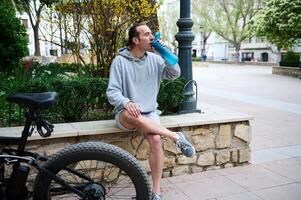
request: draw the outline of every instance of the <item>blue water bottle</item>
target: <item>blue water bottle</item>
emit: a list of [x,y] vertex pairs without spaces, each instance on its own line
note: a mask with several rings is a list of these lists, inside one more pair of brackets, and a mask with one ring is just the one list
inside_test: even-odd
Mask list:
[[164,59],[165,59],[167,63],[171,65],[176,65],[174,64],[178,63],[178,57],[174,54],[166,47],[160,43],[159,44],[158,39],[160,39],[160,32],[157,32],[155,35],[153,43],[152,41],[152,45],[155,49],[155,50],[159,52]]

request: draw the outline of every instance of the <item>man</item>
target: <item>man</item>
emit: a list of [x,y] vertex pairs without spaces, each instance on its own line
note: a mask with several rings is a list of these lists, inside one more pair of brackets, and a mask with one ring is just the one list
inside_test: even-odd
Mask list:
[[129,30],[128,47],[120,50],[118,55],[113,61],[111,66],[109,84],[107,90],[107,96],[110,103],[115,106],[114,112],[117,127],[126,130],[135,130],[144,133],[145,137],[150,145],[150,152],[149,161],[153,183],[153,189],[152,200],[161,200],[160,189],[160,184],[162,176],[164,156],[161,141],[161,136],[165,136],[173,139],[184,155],[190,157],[195,154],[195,148],[187,141],[182,133],[173,132],[161,126],[157,106],[157,96],[159,89],[161,78],[173,80],[180,76],[180,69],[178,64],[171,66],[166,63],[162,57],[154,53],[151,44],[154,38],[151,31],[147,25],[140,23],[132,26]]

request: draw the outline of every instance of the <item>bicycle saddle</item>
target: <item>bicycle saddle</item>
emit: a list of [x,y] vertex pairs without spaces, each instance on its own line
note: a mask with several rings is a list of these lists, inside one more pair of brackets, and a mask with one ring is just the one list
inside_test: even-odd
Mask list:
[[8,102],[12,102],[30,107],[37,109],[45,109],[49,107],[55,102],[56,98],[59,95],[55,92],[45,92],[43,93],[19,93],[12,95],[8,96],[7,99]]

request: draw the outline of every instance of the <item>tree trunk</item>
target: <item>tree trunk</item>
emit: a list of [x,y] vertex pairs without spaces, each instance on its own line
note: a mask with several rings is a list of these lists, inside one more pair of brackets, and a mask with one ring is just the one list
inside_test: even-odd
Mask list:
[[33,28],[34,36],[34,42],[35,50],[34,55],[37,56],[41,56],[40,48],[39,37],[39,25],[37,22],[36,24]]
[[236,63],[240,62],[240,46],[236,46],[235,49],[236,50],[235,55],[235,61]]
[[206,46],[208,37],[207,39],[206,35],[203,35],[205,36],[201,39],[203,39],[202,44],[201,54],[204,55],[206,54]]
[[64,46],[63,42],[63,38],[62,25],[62,14],[59,13],[58,16],[59,22],[58,26],[59,24],[59,33],[60,43],[61,57],[64,53],[64,51],[63,44]]
[[277,60],[276,61],[279,66],[281,61],[282,60],[281,57],[281,48],[277,47]]

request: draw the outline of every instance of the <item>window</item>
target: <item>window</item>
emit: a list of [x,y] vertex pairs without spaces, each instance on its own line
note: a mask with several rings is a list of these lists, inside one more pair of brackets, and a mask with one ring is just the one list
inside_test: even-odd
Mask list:
[[245,44],[250,43],[252,42],[252,38],[246,38],[244,41]]
[[22,19],[22,23],[25,28],[28,29],[28,19]]
[[254,59],[254,52],[242,52],[242,59],[241,57],[242,62],[247,61],[252,61],[250,60]]
[[256,43],[264,43],[265,42],[265,38],[263,37],[256,37]]

